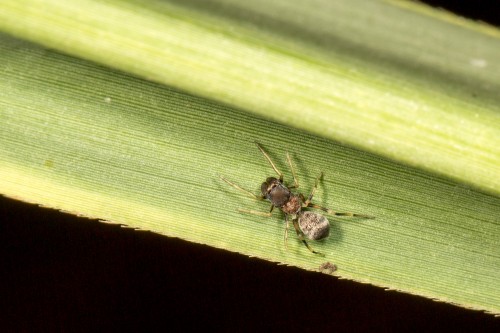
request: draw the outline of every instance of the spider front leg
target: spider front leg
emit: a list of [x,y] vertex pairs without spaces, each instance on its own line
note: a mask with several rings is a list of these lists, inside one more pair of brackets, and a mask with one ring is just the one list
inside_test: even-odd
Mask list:
[[[220,176],[221,179],[230,185],[246,194],[256,200],[261,201],[265,199],[265,197],[261,195],[262,196],[257,196],[249,191],[248,191],[244,189],[232,182],[228,180],[224,177]],[[265,217],[271,217],[274,206],[272,204],[270,210],[268,213],[256,211],[252,210],[238,209],[239,212],[252,214]]]
[[221,180],[222,180],[230,185],[235,188],[239,190],[256,200],[261,201],[265,199],[265,197],[261,195],[259,196],[256,195],[247,190],[244,189],[232,182],[228,180],[224,177],[223,176],[219,176]]
[[270,217],[272,216],[272,212],[274,208],[274,205],[271,205],[270,211],[268,213],[256,211],[252,210],[238,209],[239,212],[245,213],[252,214],[265,217]]
[[287,151],[287,161],[290,167],[291,172],[294,180],[294,185],[288,187],[291,188],[298,189],[299,187],[299,183],[294,170],[289,153]]
[[281,182],[283,181],[283,175],[278,169],[273,162],[269,156],[260,145],[259,143],[255,142],[258,148],[267,160],[271,165],[274,170],[279,176],[280,183]]

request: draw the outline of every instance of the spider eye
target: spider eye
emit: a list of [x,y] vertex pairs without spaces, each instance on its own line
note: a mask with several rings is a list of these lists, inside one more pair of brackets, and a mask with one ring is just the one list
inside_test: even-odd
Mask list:
[[262,195],[266,196],[268,191],[268,188],[269,184],[267,182],[263,182],[265,183],[262,183],[261,187],[261,191]]

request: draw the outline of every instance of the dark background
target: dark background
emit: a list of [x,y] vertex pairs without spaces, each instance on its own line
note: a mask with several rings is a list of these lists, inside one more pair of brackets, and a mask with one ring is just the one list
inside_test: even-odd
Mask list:
[[[306,331],[445,331],[471,332],[500,331],[500,319],[477,311],[468,310],[419,297],[395,292],[271,263],[146,232],[139,232],[0,197],[0,331],[132,331],[206,329],[252,331],[256,329]],[[500,7],[497,1],[425,1],[431,5],[443,7],[460,15],[499,25]]]

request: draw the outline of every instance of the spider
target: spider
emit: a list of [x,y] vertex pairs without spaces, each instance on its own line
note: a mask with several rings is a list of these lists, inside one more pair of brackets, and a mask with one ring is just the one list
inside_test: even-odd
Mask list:
[[219,177],[227,183],[237,189],[243,192],[256,200],[268,200],[271,204],[269,213],[251,210],[239,209],[240,212],[253,214],[266,217],[271,217],[275,206],[284,213],[286,225],[284,239],[286,249],[287,243],[289,225],[291,220],[299,240],[313,253],[324,256],[323,254],[314,250],[307,242],[305,238],[312,240],[320,240],[328,237],[330,227],[328,219],[321,214],[303,209],[308,208],[320,209],[330,215],[355,217],[372,218],[372,216],[348,212],[336,212],[330,209],[318,205],[311,202],[319,182],[323,175],[322,171],[315,180],[315,184],[307,198],[301,193],[294,194],[291,190],[299,188],[299,184],[288,152],[286,153],[287,159],[294,181],[294,185],[288,186],[283,182],[283,175],[279,170],[259,143],[255,142],[258,148],[270,164],[277,174],[279,178],[269,177],[261,184],[261,195],[256,195],[249,191],[244,189],[222,176]]

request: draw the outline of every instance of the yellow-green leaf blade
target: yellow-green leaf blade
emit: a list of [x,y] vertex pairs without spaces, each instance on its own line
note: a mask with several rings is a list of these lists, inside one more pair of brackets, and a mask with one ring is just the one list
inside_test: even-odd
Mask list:
[[497,29],[459,19],[415,5],[393,2],[340,1],[334,2],[328,0],[308,1],[159,1],[80,0],[68,2],[31,0],[22,2],[11,0],[1,3],[0,28],[12,34],[76,55],[247,110],[276,121],[345,143],[470,184],[484,191],[500,195],[500,117],[498,113],[500,78],[500,35]]
[[[478,192],[418,170],[400,165],[279,124],[270,122],[198,97],[192,96],[2,36],[0,47],[0,67],[4,80],[0,80],[0,192],[8,196],[168,235],[308,269],[316,269],[327,260],[338,265],[339,276],[500,314],[498,268],[500,264],[500,202],[498,198]],[[326,242],[310,242],[314,248],[326,254],[325,258],[313,255],[290,233],[287,251],[283,245],[284,219],[277,211],[270,219],[237,213],[238,208],[267,211],[269,206],[252,200],[220,180],[220,173],[257,194],[261,181],[274,172],[254,145],[253,140],[261,142],[279,167],[291,179],[285,160],[285,151],[289,151],[295,163],[302,191],[307,194],[317,174],[321,171],[326,173],[315,198],[319,204],[341,211],[352,211],[377,216],[374,220],[345,220],[330,217],[332,235]]]

